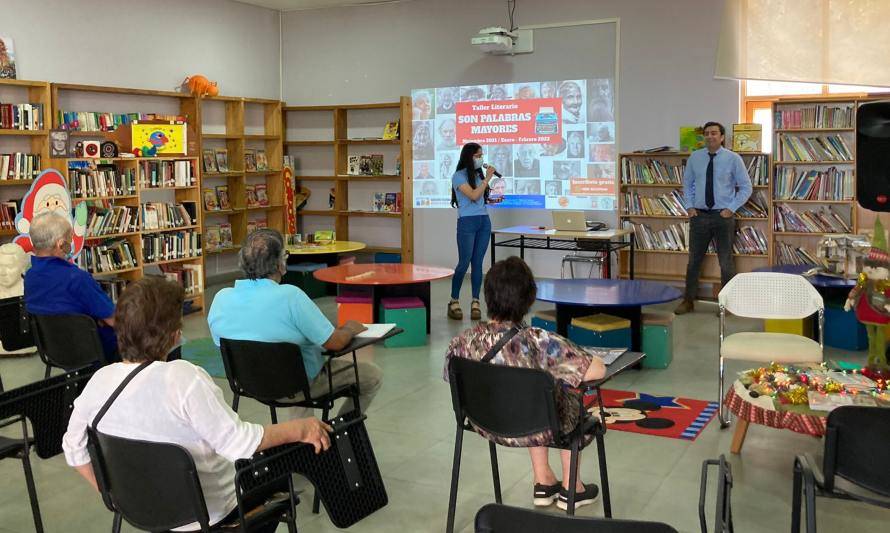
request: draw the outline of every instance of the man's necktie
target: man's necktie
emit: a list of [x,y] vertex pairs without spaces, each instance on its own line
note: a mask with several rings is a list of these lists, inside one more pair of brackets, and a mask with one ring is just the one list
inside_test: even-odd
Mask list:
[[714,158],[716,154],[712,154],[708,153],[710,159],[707,167],[706,174],[705,201],[708,209],[712,209],[715,203],[714,194]]

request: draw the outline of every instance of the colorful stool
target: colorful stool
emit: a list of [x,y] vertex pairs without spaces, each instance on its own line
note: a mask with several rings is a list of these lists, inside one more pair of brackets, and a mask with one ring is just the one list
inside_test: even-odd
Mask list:
[[551,332],[556,332],[557,328],[556,309],[546,310],[536,311],[531,321],[531,326],[536,327]]
[[614,348],[631,348],[631,337],[630,320],[605,314],[596,314],[591,316],[580,317],[572,319],[568,332],[569,339],[579,345]]
[[340,255],[338,264],[340,265],[355,264],[356,262],[356,257],[354,256],[350,255],[348,256],[341,256]]
[[401,254],[395,253],[377,252],[374,256],[374,263],[401,263]]
[[287,266],[287,272],[281,282],[294,285],[300,288],[312,299],[322,297],[327,294],[327,287],[325,283],[315,278],[313,274],[316,271],[328,266],[322,263],[302,263]]
[[426,326],[426,308],[423,302],[417,297],[392,297],[380,299],[379,323],[393,323],[405,331],[384,341],[384,346],[388,348],[397,347],[409,347],[426,345],[427,341]]
[[812,318],[808,317],[803,319],[764,319],[764,332],[785,333],[799,335],[811,338],[813,337],[813,323]]
[[672,326],[675,315],[671,313],[642,313],[642,350],[646,355],[642,362],[643,368],[651,368],[664,369],[668,367],[672,360],[673,345]]
[[856,319],[854,311],[845,311],[841,305],[830,304],[825,306],[824,329],[824,341],[825,345],[841,349],[858,351],[868,349],[868,338],[865,326]]
[[374,322],[373,315],[373,300],[370,291],[352,290],[342,292],[336,297],[337,309],[337,325],[342,326],[346,321],[353,320],[365,324],[370,324]]

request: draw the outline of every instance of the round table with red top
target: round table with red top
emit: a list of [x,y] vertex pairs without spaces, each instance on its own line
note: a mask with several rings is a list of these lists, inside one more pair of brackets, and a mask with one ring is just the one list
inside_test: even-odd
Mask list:
[[380,299],[390,297],[417,297],[424,303],[426,310],[427,333],[430,333],[431,315],[431,300],[430,293],[431,281],[450,277],[453,273],[453,269],[404,263],[390,263],[386,264],[351,264],[335,266],[314,271],[314,275],[319,281],[337,284],[338,294],[345,288],[352,286],[370,287],[375,322],[378,322],[378,311]]

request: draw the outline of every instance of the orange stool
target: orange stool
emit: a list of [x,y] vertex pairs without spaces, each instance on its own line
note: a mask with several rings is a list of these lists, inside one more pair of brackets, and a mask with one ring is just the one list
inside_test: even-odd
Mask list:
[[365,324],[370,324],[374,322],[373,315],[373,301],[370,295],[359,294],[351,294],[347,293],[336,297],[337,309],[337,325],[342,326],[346,321],[353,320]]

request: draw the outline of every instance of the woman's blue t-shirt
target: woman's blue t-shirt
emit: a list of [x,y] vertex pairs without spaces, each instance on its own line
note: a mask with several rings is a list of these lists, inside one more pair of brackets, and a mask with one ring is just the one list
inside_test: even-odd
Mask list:
[[[484,195],[473,201],[460,190],[460,185],[468,183],[467,170],[462,168],[454,173],[452,179],[452,187],[455,192],[458,204],[458,209],[459,217],[487,215],[487,209],[485,203]],[[477,177],[477,187],[481,178]]]

